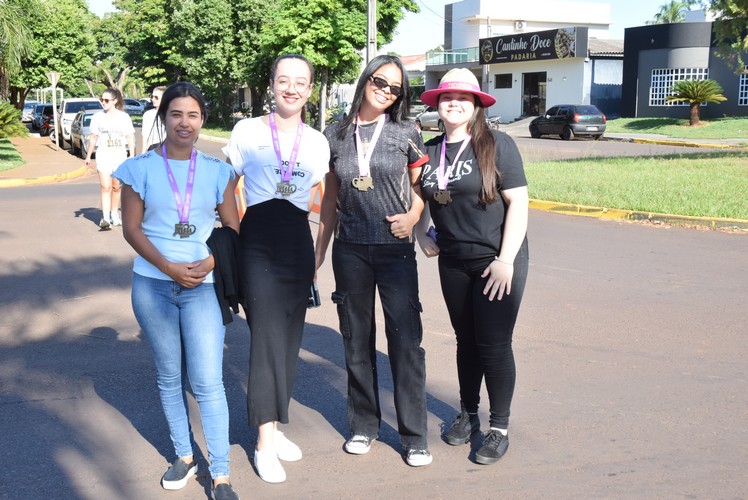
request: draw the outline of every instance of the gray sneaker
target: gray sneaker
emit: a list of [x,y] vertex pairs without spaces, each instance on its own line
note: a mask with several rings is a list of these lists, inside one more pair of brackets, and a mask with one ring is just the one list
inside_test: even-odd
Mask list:
[[104,218],[102,218],[99,223],[99,227],[102,229],[111,229],[111,223],[108,219]]
[[186,484],[190,477],[196,474],[197,470],[197,462],[193,459],[192,463],[188,464],[181,459],[177,459],[173,463],[162,477],[161,484],[164,489],[171,490],[177,490],[183,488]]
[[492,464],[498,461],[507,451],[509,444],[508,435],[502,434],[499,430],[490,429],[485,435],[482,447],[476,452],[476,462],[485,465]]
[[480,431],[480,422],[477,414],[470,415],[463,407],[460,414],[455,419],[443,435],[444,441],[451,445],[456,446],[468,443],[473,433]]

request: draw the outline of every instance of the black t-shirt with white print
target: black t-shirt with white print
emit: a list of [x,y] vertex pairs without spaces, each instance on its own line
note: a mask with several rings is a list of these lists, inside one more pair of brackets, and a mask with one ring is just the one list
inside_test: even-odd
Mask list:
[[[445,205],[439,203],[432,197],[438,189],[437,172],[439,165],[443,136],[438,136],[424,144],[430,160],[423,167],[421,182],[422,191],[429,204],[430,213],[437,232],[437,243],[440,249],[440,255],[464,259],[484,258],[497,255],[500,250],[506,208],[506,204],[500,196],[495,202],[487,205],[481,204],[479,200],[482,179],[472,146],[468,145],[462,154],[450,177],[448,187],[452,201]],[[527,185],[522,161],[518,148],[512,139],[503,132],[493,131],[496,147],[495,162],[499,172],[500,179],[499,190],[506,190]],[[447,169],[460,149],[462,142],[446,144],[446,165]]]

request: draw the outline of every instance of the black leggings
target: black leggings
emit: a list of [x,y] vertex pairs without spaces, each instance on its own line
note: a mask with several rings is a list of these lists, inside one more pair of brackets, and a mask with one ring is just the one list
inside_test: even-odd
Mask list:
[[288,410],[296,375],[296,366],[302,339],[308,298],[315,268],[313,242],[306,213],[285,200],[270,200],[248,208],[242,221],[240,234],[241,248],[241,284],[245,299],[245,309],[250,330],[250,363],[248,389],[248,403],[249,425],[255,426],[274,421],[288,424]]
[[487,278],[481,278],[481,274],[492,261],[494,257],[466,260],[439,256],[440,279],[443,295],[457,339],[457,366],[461,403],[468,412],[477,412],[480,400],[480,389],[484,376],[489,399],[491,427],[508,428],[511,402],[514,390],[516,374],[512,345],[512,335],[524,290],[528,271],[528,247],[525,239],[515,259],[511,293],[499,300],[490,301],[482,294]]

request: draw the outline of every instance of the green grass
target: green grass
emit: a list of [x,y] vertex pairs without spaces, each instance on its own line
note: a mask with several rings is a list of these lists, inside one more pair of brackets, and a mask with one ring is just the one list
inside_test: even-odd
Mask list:
[[[730,117],[706,120],[701,120],[701,125],[694,127],[689,127],[687,116],[683,119],[665,118],[621,118],[607,121],[606,133],[639,133],[660,134],[673,138],[698,139],[716,139],[739,138],[748,139],[748,117]],[[688,114],[686,109],[684,114]]]
[[25,162],[18,153],[12,143],[7,138],[2,138],[0,141],[0,171],[10,170],[24,164]]
[[748,152],[728,152],[642,158],[603,158],[532,163],[526,165],[530,196],[534,199],[600,207],[693,216],[748,219]]
[[201,134],[215,137],[219,137],[229,139],[231,132],[231,130],[227,130],[221,127],[213,126],[204,126],[201,130]]

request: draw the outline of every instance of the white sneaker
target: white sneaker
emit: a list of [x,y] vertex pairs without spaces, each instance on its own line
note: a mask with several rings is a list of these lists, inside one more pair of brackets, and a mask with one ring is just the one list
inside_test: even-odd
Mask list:
[[278,459],[277,454],[272,450],[255,450],[254,455],[254,465],[261,479],[269,483],[280,483],[286,481],[286,473]]
[[433,460],[433,457],[427,449],[411,449],[407,451],[406,460],[407,464],[413,467],[417,467],[424,466],[431,464]]
[[121,226],[122,222],[120,217],[118,211],[111,211],[110,216],[111,224],[114,226]]
[[298,446],[285,437],[284,433],[276,429],[274,436],[274,445],[278,459],[289,462],[298,461],[302,459],[302,452]]
[[111,229],[111,223],[108,219],[104,218],[102,218],[99,223],[99,227],[102,229]]
[[363,435],[356,434],[347,441],[344,446],[345,451],[351,454],[360,455],[368,453],[370,449],[373,439]]

